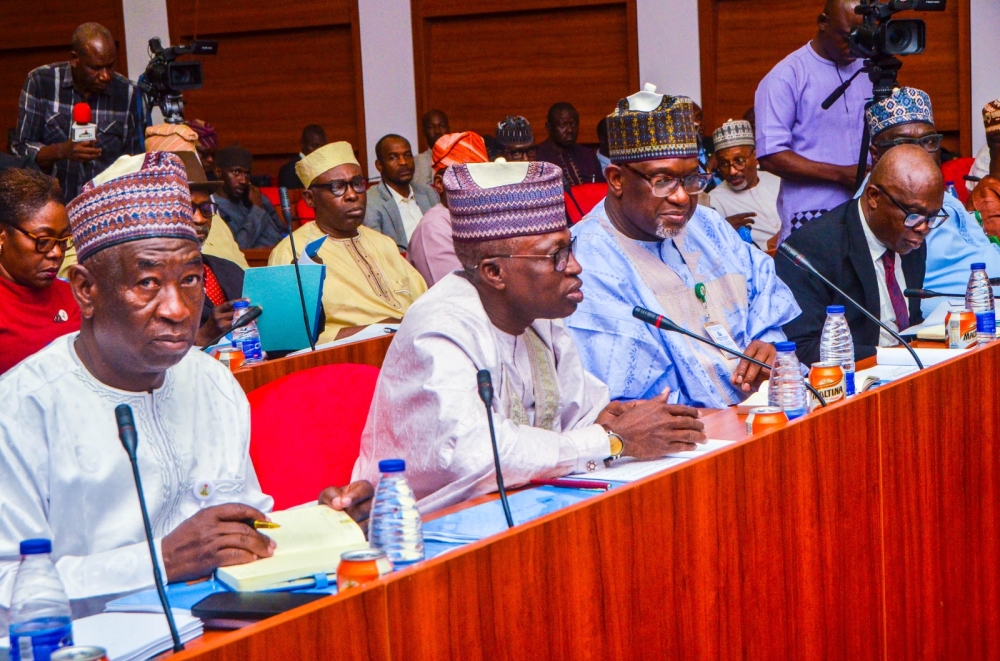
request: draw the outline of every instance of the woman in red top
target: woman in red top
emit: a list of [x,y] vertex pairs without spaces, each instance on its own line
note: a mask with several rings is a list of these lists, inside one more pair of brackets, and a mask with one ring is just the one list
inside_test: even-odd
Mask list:
[[12,168],[0,172],[0,374],[4,373],[25,358],[41,349],[58,337],[79,330],[81,323],[80,311],[69,284],[56,278],[67,248],[72,245],[69,222],[57,180],[38,171]]

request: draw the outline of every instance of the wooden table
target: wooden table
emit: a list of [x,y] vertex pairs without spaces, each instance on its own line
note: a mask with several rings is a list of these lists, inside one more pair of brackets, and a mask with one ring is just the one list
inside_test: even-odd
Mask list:
[[1000,413],[997,396],[1000,347],[998,343],[881,388],[816,411],[780,429],[748,438],[732,408],[706,417],[710,435],[739,441],[730,447],[386,577],[361,589],[334,596],[235,632],[205,635],[177,659],[674,659],[1000,659],[1000,452],[994,447]]

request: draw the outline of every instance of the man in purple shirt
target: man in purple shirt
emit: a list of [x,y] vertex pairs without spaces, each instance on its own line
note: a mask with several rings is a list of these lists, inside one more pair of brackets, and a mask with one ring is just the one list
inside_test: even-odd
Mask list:
[[827,0],[823,12],[819,15],[817,35],[812,41],[785,58],[762,80],[756,92],[755,103],[756,125],[756,147],[761,168],[783,178],[777,205],[782,224],[779,241],[783,241],[794,230],[851,198],[854,188],[864,123],[864,105],[872,95],[872,85],[865,74],[861,74],[829,110],[823,110],[821,104],[833,91],[863,66],[849,50],[848,39],[851,28],[861,24],[861,17],[853,11],[857,0]]

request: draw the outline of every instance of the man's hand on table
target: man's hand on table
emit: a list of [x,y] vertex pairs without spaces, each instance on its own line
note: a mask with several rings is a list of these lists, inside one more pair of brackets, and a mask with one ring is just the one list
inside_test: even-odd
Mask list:
[[268,521],[267,515],[254,508],[236,502],[203,509],[182,523],[162,540],[162,555],[169,583],[199,578],[209,575],[218,567],[241,564],[272,556],[276,542],[246,524],[247,520]]
[[[743,392],[749,392],[758,386],[769,377],[770,373],[759,366],[741,359],[732,377],[732,384],[741,388]],[[744,353],[749,356],[772,366],[776,353],[774,345],[754,339],[747,348]]]
[[624,444],[623,456],[631,456],[641,460],[660,458],[670,453],[695,449],[696,444],[705,443],[704,425],[699,419],[698,410],[690,406],[667,404],[668,389],[652,400],[626,402],[612,402],[598,416],[597,423],[622,437]]
[[339,511],[344,511],[356,521],[361,522],[368,518],[372,503],[372,498],[374,494],[374,488],[368,481],[360,480],[343,487],[330,486],[322,491],[319,497],[319,502]]

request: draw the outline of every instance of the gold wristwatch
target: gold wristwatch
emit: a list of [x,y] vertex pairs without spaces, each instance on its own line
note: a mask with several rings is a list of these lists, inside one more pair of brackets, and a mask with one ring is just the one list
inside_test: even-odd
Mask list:
[[607,431],[611,454],[604,462],[607,467],[613,462],[621,457],[624,449],[624,441],[622,437],[613,431]]

